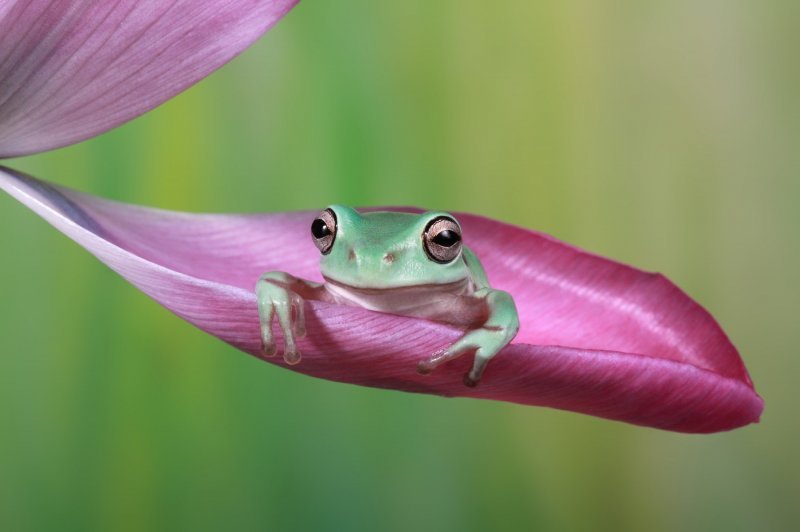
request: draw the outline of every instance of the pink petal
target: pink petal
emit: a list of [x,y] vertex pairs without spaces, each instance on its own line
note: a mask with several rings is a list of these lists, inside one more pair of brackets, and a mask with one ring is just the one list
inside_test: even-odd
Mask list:
[[[490,363],[480,386],[471,390],[460,382],[470,360],[457,360],[424,377],[415,372],[417,361],[454,341],[461,332],[446,325],[317,302],[307,303],[309,337],[300,341],[304,361],[291,369],[316,377],[363,385],[443,395],[492,399],[564,409],[637,424],[684,432],[716,432],[758,421],[763,405],[738,354],[712,316],[661,275],[650,274],[585,252],[541,234],[469,214],[459,214],[467,243],[480,255],[494,286],[512,292],[520,310],[522,327],[517,339]],[[308,237],[308,226],[315,213],[302,212],[250,215],[196,215],[157,210],[112,202],[67,190],[6,170],[0,172],[0,186],[149,295],[186,320],[242,350],[255,355],[259,352],[259,328],[253,287],[261,272],[282,269],[301,277],[319,280],[317,251]],[[283,366],[279,357],[269,361]]]
[[214,71],[246,48],[291,9],[299,0],[99,0],[80,2],[57,0],[0,0],[0,157],[16,156],[51,149],[80,141],[117,126],[161,104]]

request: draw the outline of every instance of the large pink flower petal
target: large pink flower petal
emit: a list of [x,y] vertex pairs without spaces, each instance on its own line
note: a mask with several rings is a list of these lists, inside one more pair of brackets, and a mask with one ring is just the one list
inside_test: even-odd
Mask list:
[[78,2],[66,0],[0,0],[0,158],[42,151],[84,140],[131,119],[162,103],[214,71],[242,51],[293,7],[298,0],[99,0]]
[[[754,390],[740,356],[712,317],[668,280],[576,249],[542,234],[467,214],[459,214],[467,243],[480,255],[494,286],[510,291],[518,303],[522,324],[518,338],[490,363],[480,386],[472,390],[461,383],[470,360],[455,360],[426,377],[416,374],[416,362],[459,337],[459,331],[446,325],[317,302],[307,303],[309,337],[299,342],[305,359],[291,369],[313,376],[344,382],[416,392],[491,399],[570,410],[627,422],[683,432],[712,432],[732,429],[758,420],[764,404]],[[177,213],[116,203],[56,187],[9,170],[0,171],[0,186],[160,303],[198,327],[251,354],[259,353],[259,328],[253,287],[261,272],[281,269],[301,277],[319,280],[317,252],[307,235],[312,212],[247,215],[204,215]],[[279,357],[268,361],[283,365]]]

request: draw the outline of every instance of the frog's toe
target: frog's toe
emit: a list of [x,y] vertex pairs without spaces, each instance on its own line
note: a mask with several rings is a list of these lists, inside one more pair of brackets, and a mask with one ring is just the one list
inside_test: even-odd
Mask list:
[[474,376],[472,372],[469,372],[464,375],[463,382],[465,386],[472,388],[476,387],[480,381],[480,376]]
[[427,360],[420,361],[417,365],[417,372],[422,375],[427,375],[431,373],[435,367],[430,360],[426,359]]
[[304,338],[306,335],[306,331],[304,307],[304,301],[298,294],[292,294],[292,310],[293,308],[292,322],[294,334],[297,338]]
[[301,361],[302,357],[300,351],[295,347],[291,348],[287,347],[284,352],[283,357],[285,362],[290,365],[296,365]]
[[271,324],[269,324],[261,329],[261,352],[262,356],[267,357],[271,357],[275,355],[277,350],[276,345],[272,331]]
[[428,358],[419,362],[417,366],[417,372],[423,375],[427,375],[443,364],[475,349],[476,348],[463,338],[458,341],[447,348],[437,352]]
[[271,357],[275,356],[277,350],[276,347],[275,342],[271,340],[267,341],[262,340],[261,351],[262,356],[267,357]]
[[497,350],[493,349],[488,349],[484,347],[478,349],[475,353],[472,369],[464,376],[464,384],[469,387],[476,387],[479,383],[484,372],[490,360],[496,354]]

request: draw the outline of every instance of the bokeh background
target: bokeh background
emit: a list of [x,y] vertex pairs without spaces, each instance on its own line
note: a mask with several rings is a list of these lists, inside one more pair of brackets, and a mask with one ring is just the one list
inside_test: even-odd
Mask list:
[[684,0],[669,2],[527,2],[306,0],[256,45],[199,85],[134,122],[78,146],[4,163],[54,182],[123,201],[189,211],[248,211],[314,209],[337,201],[355,205],[408,204],[440,209],[471,211],[540,230],[611,258],[665,273],[714,314],[740,350],[767,405],[761,424],[710,437],[674,434],[558,411],[462,399],[452,400],[362,388],[310,379],[255,360],[192,328],[138,292],[72,242],[4,195],[0,201],[0,530],[565,530],[800,530],[800,428],[797,387],[800,370],[800,239],[799,4],[790,1]]

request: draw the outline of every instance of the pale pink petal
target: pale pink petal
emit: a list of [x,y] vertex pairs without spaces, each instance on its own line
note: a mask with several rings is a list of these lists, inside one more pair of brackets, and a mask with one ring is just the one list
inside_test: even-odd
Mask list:
[[[314,302],[307,303],[309,337],[300,341],[304,361],[289,368],[316,377],[363,385],[443,395],[492,399],[571,410],[626,422],[684,432],[712,432],[732,429],[758,420],[764,404],[754,390],[740,356],[712,317],[664,277],[648,273],[590,254],[538,233],[468,214],[458,214],[468,244],[479,254],[494,286],[512,292],[519,306],[522,324],[518,338],[491,362],[479,387],[470,390],[461,383],[470,360],[453,361],[426,377],[416,374],[416,362],[454,341],[461,333],[454,328],[427,321],[370,312],[357,308]],[[300,277],[319,280],[318,254],[307,232],[315,212],[244,215],[205,215],[176,213],[116,203],[56,187],[8,170],[0,171],[0,186],[163,305],[200,328],[249,353],[259,353],[259,327],[253,287],[261,272],[282,269]],[[280,358],[268,360],[283,366]]]
[[292,8],[299,0],[97,0],[77,2],[66,0],[0,0],[0,158],[42,151],[80,141],[112,128],[157,106],[211,73],[247,47]]

